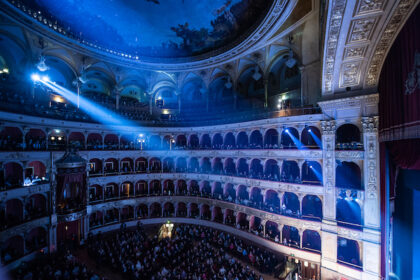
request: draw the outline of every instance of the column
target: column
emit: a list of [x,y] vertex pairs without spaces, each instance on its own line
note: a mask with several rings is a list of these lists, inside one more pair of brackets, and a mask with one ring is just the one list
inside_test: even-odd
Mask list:
[[301,65],[303,66],[299,66],[299,69],[301,77],[300,97],[301,106],[303,106],[305,103],[304,93],[305,95],[307,92],[307,77],[305,69],[305,66]]
[[178,104],[178,114],[182,113],[181,112],[181,103],[182,103],[181,99],[181,95],[179,95],[177,96]]
[[264,94],[265,98],[264,105],[265,108],[268,108],[268,79],[266,78],[265,77],[263,81],[264,85]]
[[120,91],[116,89],[115,88],[116,102],[116,110],[119,110],[120,93]]
[[364,152],[363,171],[363,179],[365,191],[362,214],[364,227],[363,228],[364,236],[367,236],[359,243],[362,243],[362,251],[363,273],[366,277],[374,275],[378,280],[380,277],[380,267],[381,251],[380,238],[381,234],[380,211],[380,198],[379,165],[378,121],[378,117],[366,117],[362,119]]
[[321,228],[321,242],[322,246],[321,250],[322,254],[321,263],[321,270],[331,271],[336,271],[337,251],[337,234],[336,211],[335,178],[335,135],[336,129],[335,120],[321,122],[322,132],[323,158],[323,184],[324,188],[323,195],[324,196],[323,203],[323,218]]

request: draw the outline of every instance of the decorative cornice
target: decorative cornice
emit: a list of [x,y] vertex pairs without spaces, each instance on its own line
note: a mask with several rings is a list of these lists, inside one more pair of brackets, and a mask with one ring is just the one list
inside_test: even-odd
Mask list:
[[346,6],[346,0],[337,0],[335,1],[330,1],[331,8],[329,9],[328,22],[328,29],[327,34],[325,39],[325,43],[323,73],[323,92],[331,92],[333,88],[333,84],[334,68],[336,53],[338,44],[338,40],[345,10]]

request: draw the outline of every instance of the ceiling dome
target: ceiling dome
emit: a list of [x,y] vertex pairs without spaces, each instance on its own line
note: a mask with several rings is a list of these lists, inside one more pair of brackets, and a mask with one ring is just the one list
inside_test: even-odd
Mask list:
[[76,40],[82,44],[94,47],[110,53],[141,60],[161,60],[190,58],[195,57],[199,59],[207,58],[228,50],[248,37],[268,13],[273,3],[272,0],[129,0],[117,1],[113,0],[20,0],[21,6],[19,8],[28,14],[28,9],[38,14],[32,14],[32,18],[42,17],[41,22],[59,33]]

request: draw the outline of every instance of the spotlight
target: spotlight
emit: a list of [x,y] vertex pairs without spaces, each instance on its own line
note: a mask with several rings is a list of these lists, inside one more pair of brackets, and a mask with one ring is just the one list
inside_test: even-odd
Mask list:
[[286,133],[289,133],[289,129],[287,127],[285,130]]
[[311,165],[308,167],[312,169],[314,167]]
[[50,81],[49,77],[45,75],[45,76],[42,77],[42,80],[45,82],[49,82]]
[[34,73],[34,74],[31,75],[31,79],[36,82],[36,81],[40,81],[41,78],[40,78],[39,74]]
[[144,134],[139,134],[139,137],[144,137]]
[[311,129],[308,129],[308,132],[311,133]]

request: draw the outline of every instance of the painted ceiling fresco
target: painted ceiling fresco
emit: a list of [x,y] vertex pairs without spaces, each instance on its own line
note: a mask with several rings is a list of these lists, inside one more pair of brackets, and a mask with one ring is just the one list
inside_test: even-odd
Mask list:
[[25,4],[34,9],[42,10],[43,15],[50,18],[66,29],[77,38],[117,51],[143,56],[151,57],[174,58],[196,56],[233,44],[242,38],[262,20],[272,4],[272,0],[59,0],[24,0]]

